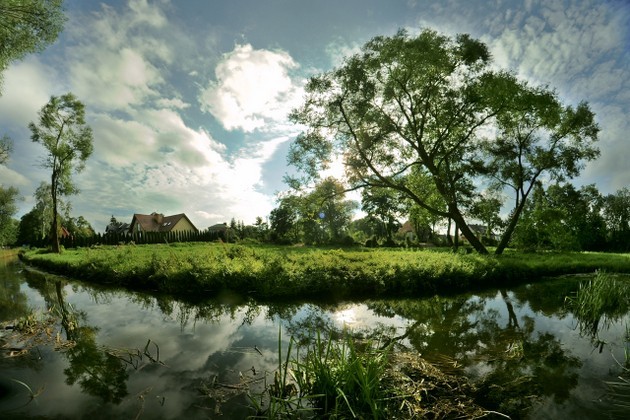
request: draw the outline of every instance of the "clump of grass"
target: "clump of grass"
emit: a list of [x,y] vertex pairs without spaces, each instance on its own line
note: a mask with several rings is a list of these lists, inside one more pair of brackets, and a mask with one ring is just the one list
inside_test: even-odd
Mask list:
[[[287,351],[283,354],[281,336],[279,332],[278,341],[278,367],[273,376],[273,381],[265,386],[265,392],[259,396],[249,396],[256,415],[252,418],[327,418],[334,419],[357,418],[385,418],[388,411],[388,395],[392,393],[380,385],[389,362],[390,347],[381,348],[374,342],[359,343],[348,337],[338,342],[330,338],[324,339],[319,332],[304,349],[298,347],[294,351],[295,340],[291,338]],[[264,408],[265,399],[269,404]]]
[[381,350],[374,342],[358,343],[349,338],[336,345],[331,339],[324,341],[319,333],[314,343],[309,349],[305,357],[301,360],[296,362],[296,371],[305,373],[296,377],[303,379],[299,385],[301,389],[306,389],[313,398],[313,403],[323,415],[335,418],[380,418],[385,417],[387,392],[381,386],[381,379],[388,365],[389,347]]
[[630,308],[630,283],[616,278],[612,275],[599,270],[593,279],[585,283],[581,283],[577,292],[566,298],[567,305],[579,322],[580,331],[596,338],[600,328],[605,328],[625,315]]

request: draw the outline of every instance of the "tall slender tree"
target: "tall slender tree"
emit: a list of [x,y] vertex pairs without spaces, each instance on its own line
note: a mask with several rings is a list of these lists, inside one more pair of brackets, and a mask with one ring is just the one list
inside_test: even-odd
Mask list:
[[57,253],[61,250],[59,244],[58,205],[59,197],[78,193],[78,191],[71,179],[72,172],[79,172],[83,170],[87,159],[93,152],[93,137],[91,128],[85,123],[85,106],[73,94],[68,93],[60,97],[52,96],[48,103],[38,112],[39,118],[38,124],[31,122],[29,128],[32,134],[31,138],[34,142],[41,143],[47,150],[46,156],[42,163],[43,167],[51,170],[51,194],[53,215],[51,229],[52,250]]

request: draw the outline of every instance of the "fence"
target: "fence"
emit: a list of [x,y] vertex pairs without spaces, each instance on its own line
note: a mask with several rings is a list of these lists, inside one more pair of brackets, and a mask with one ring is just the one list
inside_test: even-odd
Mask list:
[[[89,237],[72,237],[72,236],[60,238],[60,245],[66,248],[87,247],[95,245],[113,245],[134,243],[137,244],[152,244],[163,243],[186,242],[209,242],[219,240],[225,240],[223,232],[209,231],[196,232],[188,231],[181,231],[177,232],[145,232],[123,233],[119,234],[115,233],[99,234]],[[45,247],[50,245],[49,237],[36,242],[29,245],[39,247]]]

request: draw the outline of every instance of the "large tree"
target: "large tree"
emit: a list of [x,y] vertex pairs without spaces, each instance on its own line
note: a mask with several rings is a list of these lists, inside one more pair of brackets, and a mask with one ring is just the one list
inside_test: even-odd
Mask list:
[[512,77],[507,77],[490,91],[488,101],[495,101],[494,107],[506,110],[496,114],[498,135],[482,144],[487,156],[486,174],[490,176],[495,188],[506,187],[513,192],[514,204],[506,228],[495,252],[500,254],[508,244],[530,193],[541,178],[545,176],[554,181],[561,182],[579,175],[585,161],[594,159],[599,155],[599,151],[595,146],[599,129],[593,113],[586,103],[582,102],[576,108],[562,105],[556,94],[545,88],[532,88],[516,80]]
[[[514,138],[512,130],[520,114],[532,108],[532,113],[547,111],[551,113],[542,129],[536,131],[536,141],[546,134],[547,145],[533,141],[531,148],[535,155],[534,174],[537,180],[543,171],[572,176],[578,171],[581,159],[594,157],[594,153],[581,154],[580,139],[592,140],[597,131],[587,105],[580,105],[577,110],[558,106],[536,107],[527,102],[531,93],[534,101],[549,93],[543,89],[532,89],[509,73],[490,70],[491,59],[486,45],[465,35],[458,35],[454,40],[430,30],[425,30],[413,38],[403,30],[391,37],[376,37],[363,46],[362,52],[346,59],[341,67],[311,78],[307,84],[305,103],[291,114],[292,120],[308,127],[292,145],[288,160],[307,175],[301,181],[309,181],[328,165],[333,155],[343,154],[349,188],[378,187],[397,190],[421,207],[438,216],[451,219],[474,248],[482,254],[488,251],[467,224],[464,214],[474,192],[475,181],[482,176],[496,176],[496,167],[488,168],[487,164],[499,151],[488,148],[489,157],[482,154],[483,146],[494,139],[486,139],[489,133],[498,132],[505,138]],[[411,188],[408,175],[416,169],[430,176],[436,190],[444,199],[447,208],[437,208]],[[519,157],[500,149],[501,154],[496,160],[510,161]],[[520,215],[513,212],[515,223]]]
[[48,45],[54,42],[63,28],[66,19],[62,9],[63,0],[1,0],[0,5],[0,89],[2,81],[2,72],[8,67],[11,62],[22,59],[27,54],[41,51]]
[[41,143],[47,150],[47,154],[41,166],[51,169],[51,194],[53,215],[51,228],[52,246],[54,252],[59,252],[58,201],[60,196],[74,194],[78,192],[72,181],[71,176],[73,172],[80,172],[84,167],[85,162],[93,150],[93,140],[92,131],[85,121],[85,107],[73,94],[69,93],[60,97],[52,96],[50,100],[38,113],[39,117],[38,125],[32,122],[28,125],[32,133],[31,139],[35,142]]
[[317,184],[314,190],[306,194],[301,198],[299,208],[300,223],[305,241],[309,243],[340,243],[347,227],[351,220],[352,212],[357,208],[357,203],[346,199],[343,185],[336,179],[328,177]]

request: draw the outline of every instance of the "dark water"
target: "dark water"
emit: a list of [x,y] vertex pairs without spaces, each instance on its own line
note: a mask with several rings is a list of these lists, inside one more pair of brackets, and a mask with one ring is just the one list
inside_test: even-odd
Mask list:
[[13,340],[10,329],[0,333],[0,418],[187,418],[245,418],[252,413],[246,392],[255,397],[262,392],[278,367],[279,337],[285,351],[290,337],[303,338],[316,329],[341,336],[344,329],[363,336],[386,334],[446,370],[466,374],[486,389],[490,409],[512,409],[516,414],[523,405],[530,405],[529,418],[601,418],[624,417],[607,398],[609,393],[605,381],[613,381],[622,373],[628,341],[629,314],[604,317],[588,332],[564,304],[564,297],[573,294],[584,278],[566,278],[505,290],[494,290],[482,293],[423,299],[369,301],[362,303],[332,304],[255,305],[230,296],[193,305],[164,297],[100,288],[51,276],[28,274],[20,264],[0,262],[0,322],[4,325],[16,318],[26,319],[30,315],[44,331],[26,343]]

